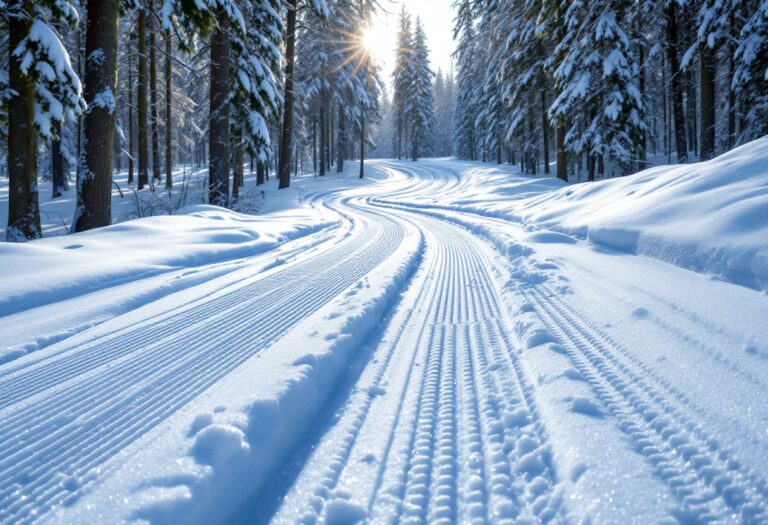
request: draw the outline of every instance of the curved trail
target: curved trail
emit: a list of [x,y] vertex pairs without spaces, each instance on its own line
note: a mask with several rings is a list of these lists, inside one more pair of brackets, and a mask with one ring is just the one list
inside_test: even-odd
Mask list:
[[[316,402],[320,408],[296,428],[297,442],[278,459],[291,467],[268,471],[266,486],[254,479],[250,497],[218,512],[226,521],[319,524],[368,523],[768,523],[768,443],[761,434],[768,423],[768,408],[750,405],[748,412],[732,408],[754,391],[768,392],[768,360],[731,352],[741,336],[700,304],[682,302],[632,275],[664,276],[677,287],[699,277],[654,261],[596,253],[583,243],[538,245],[522,226],[442,203],[439,196],[464,191],[462,163],[373,161],[372,166],[390,176],[372,187],[307,194],[310,205],[339,215],[338,225],[284,245],[280,252],[241,259],[217,275],[222,284],[214,292],[190,301],[159,300],[160,311],[111,331],[97,328],[0,367],[0,523],[28,523],[71,508],[78,521],[89,514],[79,509],[103,482],[130,468],[112,459],[124,453],[137,460],[165,423],[246,367],[264,375],[275,373],[257,360],[306,328],[306,319],[324,315],[327,322],[342,314],[346,298],[368,285],[367,278],[412,257],[420,263],[380,314],[382,323],[362,334],[347,377]],[[696,280],[704,298],[715,304],[723,293],[737,297],[743,292]],[[403,252],[409,237],[420,237],[420,254]],[[715,392],[705,386],[712,381],[727,382],[731,389]],[[608,323],[600,310],[613,309]]]

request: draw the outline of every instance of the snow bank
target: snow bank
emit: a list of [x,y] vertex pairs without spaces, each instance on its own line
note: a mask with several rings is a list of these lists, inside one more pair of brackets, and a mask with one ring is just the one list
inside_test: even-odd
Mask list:
[[768,289],[768,137],[747,144],[710,161],[693,164],[655,167],[627,177],[567,186],[555,178],[538,178],[511,173],[508,166],[491,167],[477,163],[454,163],[454,170],[461,180],[446,194],[427,198],[407,199],[408,204],[422,208],[456,210],[519,222],[532,229],[546,229],[589,241],[599,246],[630,253],[647,255],[678,266],[751,288]]
[[6,270],[0,278],[0,317],[88,293],[104,288],[182,268],[204,266],[220,261],[249,256],[275,248],[283,242],[301,237],[339,223],[339,217],[329,213],[323,214],[314,209],[302,208],[261,216],[242,215],[221,208],[200,205],[184,208],[179,215],[153,217],[131,221],[80,234],[48,238],[28,243],[0,243],[0,257]]
[[743,146],[710,161],[694,164],[653,168],[629,177],[569,187],[526,200],[514,208],[514,213],[524,221],[588,239],[597,244],[620,250],[652,256],[688,269],[717,276],[728,281],[755,288],[768,289],[768,137]]

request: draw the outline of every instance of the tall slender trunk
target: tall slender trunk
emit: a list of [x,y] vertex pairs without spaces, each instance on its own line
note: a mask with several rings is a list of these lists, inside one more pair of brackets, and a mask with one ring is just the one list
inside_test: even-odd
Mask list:
[[567,168],[567,156],[565,146],[565,126],[561,125],[558,125],[555,131],[557,172],[558,178],[566,182],[568,181]]
[[256,168],[256,182],[257,186],[263,185],[265,181],[265,177],[266,165],[263,161],[257,161]]
[[338,103],[338,116],[336,154],[336,171],[340,173],[343,169],[345,151],[346,133],[345,129],[346,125],[346,120],[343,111],[342,103]]
[[165,165],[166,179],[165,183],[166,189],[171,190],[173,185],[172,172],[172,104],[172,75],[171,52],[171,35],[169,30],[165,30],[165,35],[165,129]]
[[232,203],[236,202],[239,198],[239,189],[243,186],[244,176],[243,170],[244,154],[244,149],[242,140],[238,140],[236,145],[234,147],[232,172],[233,170],[232,185]]
[[132,42],[133,38],[131,37],[128,42],[128,136],[128,184],[134,183],[134,153],[135,149],[134,140],[134,114],[133,69],[133,49]]
[[147,55],[146,34],[146,12],[143,8],[139,9],[138,20],[138,126],[138,190],[143,189],[149,182],[148,147],[148,110],[147,105],[148,83]]
[[290,184],[290,164],[292,156],[294,98],[294,68],[296,28],[297,0],[288,0],[287,15],[287,35],[285,59],[286,60],[284,84],[285,83],[283,125],[281,140],[279,166],[279,189],[289,188]]
[[60,197],[64,191],[68,190],[69,186],[64,164],[65,160],[61,150],[62,142],[60,137],[61,127],[57,125],[56,136],[51,142],[51,167],[52,189],[52,198]]
[[154,180],[160,180],[161,176],[161,167],[159,141],[158,116],[157,73],[157,63],[156,50],[154,5],[153,0],[149,0],[149,20],[148,29],[149,33],[150,73],[150,109],[152,156],[152,175]]
[[687,121],[688,127],[688,141],[689,147],[692,147],[695,156],[699,154],[698,143],[698,132],[697,123],[698,119],[697,112],[698,110],[696,102],[696,85],[694,76],[694,72],[689,70],[687,77],[688,99],[687,98],[688,108],[688,117]]
[[686,137],[686,127],[683,100],[683,89],[678,54],[678,29],[676,7],[676,2],[670,1],[666,9],[667,51],[670,70],[670,80],[676,148],[679,163],[687,163],[688,155],[688,147]]
[[[727,46],[728,52],[728,75],[727,79],[728,85],[728,128],[727,148],[730,149],[736,145],[736,122],[737,118],[736,101],[736,92],[733,86],[733,80],[735,72],[735,48],[734,39],[729,38]],[[734,9],[729,10],[729,33],[732,34],[736,33],[736,14]]]
[[[641,43],[638,47],[639,79],[639,89],[641,102],[645,105],[646,92],[645,53],[644,47]],[[644,169],[646,162],[646,136],[644,134],[640,141],[638,155],[639,163],[638,161],[639,169]]]
[[36,132],[34,127],[35,103],[35,88],[32,78],[22,73],[19,58],[13,55],[13,51],[29,33],[32,22],[28,16],[23,16],[21,12],[33,12],[35,3],[30,0],[17,0],[9,3],[7,12],[16,16],[8,16],[9,80],[9,87],[14,94],[8,103],[8,148],[9,210],[6,235],[7,241],[21,241],[42,237],[41,229],[36,171]]
[[230,125],[229,112],[229,72],[230,48],[229,21],[226,15],[220,13],[218,26],[211,37],[210,46],[210,94],[209,155],[209,187],[208,192],[210,205],[226,206],[229,198],[229,172],[230,140],[229,129]]
[[312,148],[313,170],[313,174],[317,175],[317,117],[315,116],[312,123]]
[[707,160],[713,157],[715,152],[715,88],[716,66],[716,58],[713,50],[703,45],[700,50],[700,111],[701,115],[699,149],[700,147],[700,160]]
[[545,91],[542,89],[540,96],[541,105],[542,129],[542,136],[544,164],[544,174],[550,174],[549,145],[549,126],[546,108],[546,98]]
[[361,119],[360,142],[360,165],[359,178],[363,179],[364,175],[364,170],[365,136],[365,108],[361,106]]
[[89,0],[87,9],[85,95],[89,108],[84,120],[84,146],[78,174],[78,201],[73,222],[74,231],[78,232],[109,225],[111,221],[112,156],[117,107],[104,104],[99,105],[94,102],[97,97],[103,97],[104,92],[110,92],[114,101],[117,88],[117,53],[119,10],[119,0]]
[[323,99],[320,106],[320,157],[319,176],[325,176],[327,167],[327,121],[325,100]]

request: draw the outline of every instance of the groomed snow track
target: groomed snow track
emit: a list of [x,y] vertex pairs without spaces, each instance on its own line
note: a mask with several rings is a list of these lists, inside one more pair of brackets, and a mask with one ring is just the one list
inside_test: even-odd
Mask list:
[[[375,197],[334,191],[311,194],[310,202],[339,215],[338,224],[285,244],[275,264],[264,269],[264,255],[254,256],[252,276],[241,278],[249,259],[238,261],[236,276],[215,292],[182,303],[169,301],[160,312],[110,331],[83,332],[0,367],[0,523],[89,521],[88,504],[103,496],[98,486],[127,469],[124,453],[141,462],[143,441],[210,389],[302,327],[302,322],[362,285],[374,270],[411,258],[418,267],[404,274],[397,297],[376,310],[377,319],[356,337],[355,372],[317,400],[321,408],[294,429],[298,438],[265,479],[240,480],[255,487],[235,504],[212,515],[237,523],[439,523],[768,523],[768,444],[761,425],[768,424],[768,408],[751,404],[747,414],[730,408],[751,395],[766,400],[768,359],[732,348],[740,345],[740,335],[698,303],[675,302],[631,275],[639,268],[681,284],[692,278],[708,297],[737,303],[754,292],[705,278],[653,260],[597,253],[584,243],[535,245],[521,226],[460,209],[450,210],[429,198],[458,187],[461,165],[436,161],[419,163],[376,162],[371,165],[391,175],[375,189]],[[168,514],[143,513],[137,508],[116,515],[118,521],[140,518],[173,521]],[[597,315],[606,304],[629,313],[608,323]],[[731,388],[713,394],[701,382],[726,381]],[[745,316],[759,318],[767,308],[744,303]],[[420,240],[407,255],[402,252],[405,240],[418,234]],[[601,303],[592,309],[589,294],[599,294]],[[629,335],[611,328],[624,322]]]

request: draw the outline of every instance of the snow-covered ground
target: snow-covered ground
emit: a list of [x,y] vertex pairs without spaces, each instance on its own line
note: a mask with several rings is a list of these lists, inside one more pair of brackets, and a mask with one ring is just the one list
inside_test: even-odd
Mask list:
[[624,179],[564,187],[556,180],[521,176],[511,168],[446,160],[369,162],[366,181],[348,174],[299,178],[290,192],[268,192],[256,216],[196,205],[176,215],[142,219],[87,233],[0,247],[0,487],[0,522],[95,523],[352,523],[356,522],[663,523],[768,523],[768,254],[768,142],[765,138],[708,163],[650,170]]

